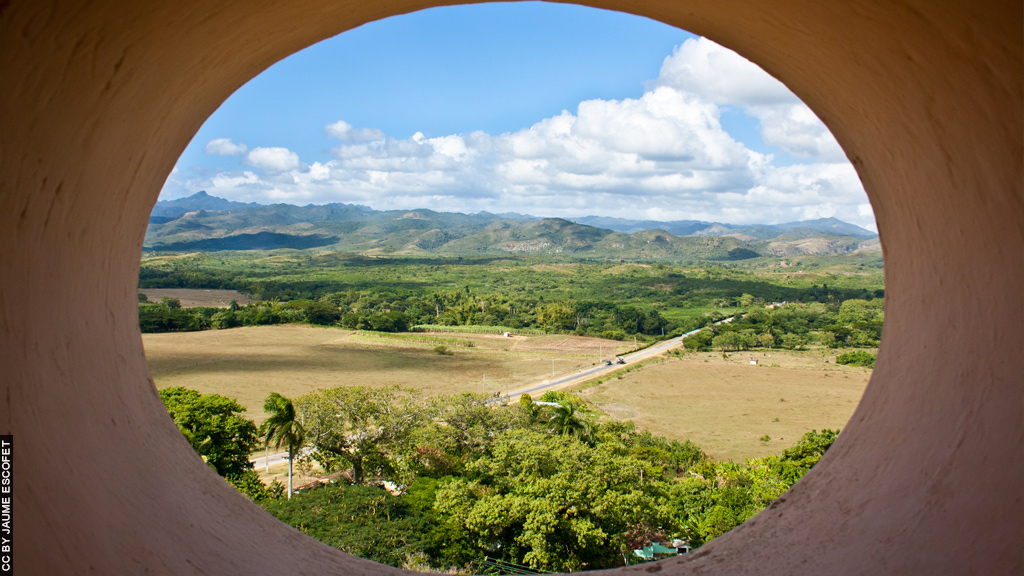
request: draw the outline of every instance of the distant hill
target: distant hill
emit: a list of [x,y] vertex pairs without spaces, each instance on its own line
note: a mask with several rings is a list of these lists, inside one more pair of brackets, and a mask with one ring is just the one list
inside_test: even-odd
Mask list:
[[325,248],[365,254],[440,255],[561,254],[600,259],[661,260],[739,260],[768,256],[788,256],[802,254],[838,254],[878,250],[876,234],[833,218],[773,225],[742,226],[698,221],[657,222],[592,216],[572,220],[516,214],[469,214],[438,212],[427,209],[379,211],[362,206],[341,203],[300,206],[285,204],[263,205],[230,201],[201,192],[186,198],[156,203],[144,243],[147,250],[175,252]]
[[[231,201],[210,195],[204,191],[200,191],[190,196],[168,201],[158,201],[151,214],[151,221],[155,218],[165,222],[179,217],[189,212],[202,211],[230,211],[248,208],[261,208],[267,206],[256,203],[244,203]],[[336,203],[327,206],[343,208],[353,208],[365,210],[370,210],[369,207]],[[275,206],[292,206],[290,205],[279,204]]]
[[787,231],[797,228],[803,228],[840,235],[852,236],[869,239],[878,237],[877,233],[868,230],[863,228],[840,220],[833,217],[774,225],[773,228]]
[[151,214],[151,221],[155,218],[166,222],[177,218],[189,212],[204,210],[212,210],[216,211],[238,209],[238,208],[260,206],[254,203],[240,203],[208,195],[205,191],[201,191],[188,197],[167,201],[158,201]]
[[645,230],[661,229],[678,236],[687,236],[711,227],[714,223],[693,220],[671,221],[633,220],[612,217],[596,216],[586,216],[573,219],[576,223],[605,228],[629,234]]
[[257,232],[250,234],[246,233],[216,238],[210,238],[166,244],[161,246],[162,250],[170,251],[193,252],[232,251],[243,250],[270,250],[286,248],[293,249],[303,249],[319,247],[333,244],[336,238],[330,236],[282,234],[270,232]]
[[596,216],[587,216],[573,219],[576,223],[606,228],[619,232],[632,233],[644,230],[661,229],[678,236],[697,235],[744,235],[764,239],[773,238],[784,232],[799,228],[807,229],[817,233],[830,233],[868,239],[877,237],[876,233],[835,218],[828,218],[771,225],[736,225],[692,220],[670,221],[632,220],[620,218]]

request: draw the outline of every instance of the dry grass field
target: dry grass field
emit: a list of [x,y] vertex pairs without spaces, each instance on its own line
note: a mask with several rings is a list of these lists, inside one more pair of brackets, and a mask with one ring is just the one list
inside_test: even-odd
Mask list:
[[449,347],[452,355],[435,354],[433,343],[364,336],[347,330],[296,325],[283,325],[194,332],[143,335],[149,368],[157,388],[180,386],[235,398],[248,409],[247,416],[258,423],[263,420],[262,403],[271,391],[295,398],[316,389],[343,385],[398,386],[417,389],[428,395],[482,391],[485,374],[488,392],[508,391],[550,377],[553,364],[559,374],[596,362],[600,349],[607,355],[632,349],[632,343],[562,336],[513,337],[441,334],[436,337],[473,341],[474,348]]
[[[507,392],[551,377],[552,360],[559,375],[593,364],[602,350],[606,357],[632,349],[631,343],[559,335],[502,337],[489,335],[415,334],[424,341],[374,336],[335,328],[283,325],[197,332],[143,335],[147,358],[157,388],[181,386],[235,398],[248,409],[246,416],[260,423],[263,419],[262,402],[271,391],[295,398],[316,389],[343,385],[398,386],[417,389],[426,395],[482,391],[485,373],[488,392]],[[641,428],[676,439],[691,439],[714,458],[739,460],[777,453],[811,429],[842,428],[853,414],[870,376],[870,370],[836,365],[835,358],[815,351],[793,352],[732,354],[726,361],[717,353],[692,354],[646,367],[596,386],[579,386],[582,395],[614,418],[633,420]],[[449,346],[452,356],[436,354],[431,338],[471,341],[474,347]]]
[[[723,361],[721,354],[703,353],[652,365],[596,386],[582,389],[580,393],[616,419],[632,420],[640,427],[671,438],[692,440],[713,458],[739,460],[777,453],[794,443],[804,432],[814,429],[845,427],[860,400],[870,375],[870,370],[836,365],[834,356],[823,356],[817,351],[794,352],[774,351],[768,354],[735,354]],[[749,364],[756,357],[758,365]],[[771,440],[760,440],[767,435]]]
[[214,307],[227,308],[233,299],[240,305],[245,305],[253,302],[248,297],[234,290],[180,289],[158,289],[140,288],[138,292],[145,294],[150,302],[158,302],[164,297],[178,298],[183,307]]

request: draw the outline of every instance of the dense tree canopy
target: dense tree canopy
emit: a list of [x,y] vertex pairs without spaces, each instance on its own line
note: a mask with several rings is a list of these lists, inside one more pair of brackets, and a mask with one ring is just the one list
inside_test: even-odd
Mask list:
[[884,318],[883,301],[879,299],[869,301],[854,299],[838,304],[788,304],[768,309],[756,305],[746,313],[736,316],[732,322],[708,326],[697,333],[686,338],[683,343],[688,350],[708,351],[714,348],[727,352],[760,348],[770,349],[780,347],[788,349],[799,349],[810,342],[817,341],[829,348],[850,347],[873,347],[878,345]]
[[[553,266],[531,257],[500,259],[443,259],[365,258],[336,254],[315,259],[280,256],[268,261],[236,255],[216,259],[203,255],[158,260],[142,266],[139,286],[154,288],[233,288],[248,294],[256,302],[225,311],[211,308],[171,309],[164,303],[139,302],[140,329],[144,332],[183,331],[296,322],[386,332],[405,331],[416,325],[486,326],[510,330],[537,330],[624,339],[654,339],[695,330],[738,312],[765,311],[769,324],[760,326],[764,313],[739,329],[751,331],[739,348],[764,345],[761,336],[767,334],[782,342],[783,334],[831,333],[826,342],[838,346],[869,346],[877,342],[882,318],[881,273],[859,274],[802,271],[798,276],[734,269],[707,262],[703,267],[581,262]],[[764,309],[777,301],[791,304],[773,312]]]
[[386,477],[395,473],[398,457],[407,446],[407,440],[413,429],[424,417],[423,405],[411,401],[411,394],[396,388],[378,389],[367,387],[340,387],[315,392],[297,399],[299,417],[308,431],[309,440],[315,451],[313,456],[329,471],[343,461],[351,468],[354,484],[363,483],[367,472],[375,478]]
[[179,387],[171,387],[158,391],[171,417],[193,449],[222,476],[238,475],[252,468],[249,458],[250,453],[258,446],[257,427],[253,422],[239,415],[246,410],[234,400],[215,394],[202,394],[197,391]]
[[692,467],[689,475],[670,486],[669,508],[673,517],[670,523],[675,526],[678,535],[687,539],[693,544],[700,545],[721,535],[754,516],[782,494],[816,464],[838,435],[837,429],[807,432],[796,445],[784,451],[781,455],[749,460],[743,464],[705,460]]
[[378,487],[356,486],[337,484],[311,490],[291,500],[277,499],[264,501],[263,506],[267,511],[315,539],[348,553],[400,568],[408,557],[425,552],[424,534],[429,529],[423,511],[415,508],[406,499],[397,497]]
[[[710,461],[693,443],[669,440],[638,429],[630,422],[601,421],[577,395],[550,391],[537,403],[527,397],[510,405],[493,404],[489,396],[464,394],[421,400],[408,390],[342,387],[303,396],[295,401],[298,418],[309,432],[313,459],[336,471],[345,471],[336,484],[315,488],[288,501],[267,501],[266,508],[282,519],[338,548],[396,566],[425,565],[441,569],[464,568],[486,556],[550,571],[570,571],[611,567],[636,561],[631,550],[680,537],[697,546],[719,536],[767,506],[813,466],[836,437],[837,431],[811,432],[783,454],[739,463]],[[400,493],[394,496],[379,488],[386,482]]]

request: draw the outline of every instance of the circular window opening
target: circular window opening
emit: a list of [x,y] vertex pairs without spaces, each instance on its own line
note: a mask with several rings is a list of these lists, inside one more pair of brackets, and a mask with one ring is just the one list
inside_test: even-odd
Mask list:
[[174,419],[206,462],[279,518],[344,551],[396,566],[485,571],[570,571],[644,562],[699,547],[759,512],[814,464],[852,413],[869,377],[883,317],[882,261],[871,210],[855,172],[826,128],[794,95],[756,66],[710,41],[642,18],[570,6],[495,4],[430,10],[366,25],[297,54],[250,82],[206,122],[173,171],[150,221],[140,275],[140,316],[151,372]]

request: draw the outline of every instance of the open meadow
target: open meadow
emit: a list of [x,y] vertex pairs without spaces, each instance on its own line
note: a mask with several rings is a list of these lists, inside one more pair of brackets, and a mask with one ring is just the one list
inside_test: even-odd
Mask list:
[[137,291],[145,296],[152,302],[158,302],[165,297],[178,299],[182,307],[204,307],[227,308],[233,300],[243,306],[254,302],[251,298],[235,290],[214,289],[164,288],[142,288]]
[[[469,334],[381,334],[292,324],[182,333],[143,334],[149,368],[157,389],[179,386],[234,398],[248,410],[245,416],[259,423],[264,419],[262,404],[271,391],[293,399],[316,389],[348,385],[393,386],[416,389],[427,395],[482,391],[486,374],[487,392],[507,392],[552,376],[552,362],[558,375],[596,363],[602,350],[606,357],[632,349],[632,343],[562,335],[509,337]],[[444,345],[450,354],[438,354],[433,348]]]
[[[671,438],[692,440],[714,459],[743,460],[777,453],[796,442],[806,432],[813,429],[844,429],[859,402],[872,372],[868,369],[836,365],[834,355],[824,356],[818,350],[798,351],[736,353],[723,360],[721,353],[697,353],[651,365],[591,387],[579,386],[582,397],[594,403],[613,418],[634,421],[640,428]],[[750,365],[753,358],[759,364]]]

